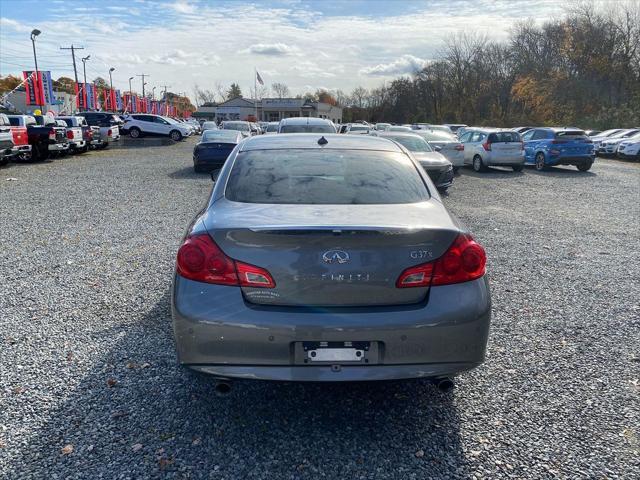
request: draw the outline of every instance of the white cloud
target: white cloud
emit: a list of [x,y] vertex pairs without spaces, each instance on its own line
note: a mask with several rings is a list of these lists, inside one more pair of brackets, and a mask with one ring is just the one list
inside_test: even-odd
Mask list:
[[383,64],[379,64],[362,68],[359,72],[361,75],[372,76],[395,76],[407,74],[412,74],[422,69],[428,64],[428,60],[423,59],[410,55],[406,54],[389,63]]
[[246,49],[241,51],[240,53],[246,53],[258,55],[275,56],[281,56],[294,55],[298,53],[299,49],[296,47],[281,43],[265,44],[261,43],[251,45]]
[[167,6],[175,11],[179,13],[186,14],[191,14],[196,13],[196,5],[191,4],[187,1],[178,1],[178,2],[166,4],[162,6]]
[[0,17],[0,27],[8,28],[17,32],[27,32],[33,29],[15,20],[3,17]]

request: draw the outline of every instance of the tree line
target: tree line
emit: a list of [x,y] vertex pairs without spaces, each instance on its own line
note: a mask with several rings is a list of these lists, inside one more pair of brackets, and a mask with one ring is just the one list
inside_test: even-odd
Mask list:
[[613,3],[613,10],[602,11],[589,4],[579,4],[568,11],[564,19],[551,21],[538,26],[529,22],[515,25],[506,42],[490,41],[484,36],[465,34],[457,35],[447,42],[437,59],[410,77],[401,77],[370,91],[359,86],[348,96],[336,91],[337,102],[346,106],[343,116],[344,121],[365,120],[370,121],[452,123],[500,126],[529,125],[573,125],[596,128],[640,125],[640,2]]

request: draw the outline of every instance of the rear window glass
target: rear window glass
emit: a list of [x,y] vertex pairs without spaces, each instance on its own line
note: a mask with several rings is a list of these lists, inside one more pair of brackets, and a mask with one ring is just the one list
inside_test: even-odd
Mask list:
[[563,130],[565,131],[560,131],[555,133],[555,137],[558,138],[562,138],[581,137],[585,137],[586,135],[584,131],[576,130]]
[[492,143],[507,143],[520,142],[521,140],[520,135],[516,132],[499,132],[495,133],[491,133],[489,136],[489,141]]
[[280,133],[336,133],[336,130],[332,126],[328,125],[285,125],[280,128]]
[[415,152],[432,152],[433,150],[427,142],[423,138],[416,136],[403,136],[399,135],[397,136],[391,136],[385,137],[391,139],[401,144],[410,151]]
[[223,124],[223,129],[231,130],[244,131],[249,131],[250,129],[248,124],[243,122],[226,122],[224,123]]
[[430,198],[427,189],[413,162],[403,153],[362,150],[317,150],[291,149],[287,150],[262,150],[242,152],[237,156],[228,180],[225,194],[228,199],[237,202],[271,204],[399,204],[420,202]]
[[267,132],[277,132],[278,130],[278,124],[271,124],[267,126],[266,131]]
[[206,130],[203,135],[202,140],[204,142],[217,142],[215,141],[233,142],[235,143],[239,134],[237,131],[221,130]]
[[369,127],[365,126],[351,126],[350,129],[350,131],[368,131],[369,129]]
[[73,126],[72,123],[71,119],[63,119],[64,123],[65,122],[67,126],[71,127]]

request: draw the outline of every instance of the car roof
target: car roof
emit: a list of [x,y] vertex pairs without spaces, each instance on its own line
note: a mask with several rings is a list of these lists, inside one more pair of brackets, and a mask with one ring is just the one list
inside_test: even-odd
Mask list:
[[332,123],[330,120],[316,117],[291,117],[280,120],[280,125],[309,125],[314,124],[318,125],[319,124],[323,125]]
[[376,135],[376,136],[381,137],[418,137],[422,139],[423,137],[420,135],[416,133],[405,131],[384,131]]
[[[293,134],[284,134],[260,136],[255,136],[244,140],[241,144],[240,151],[280,149],[312,149],[316,148],[335,149],[374,150],[398,152],[403,152],[396,144],[386,139],[377,137],[363,135],[355,136],[336,134],[300,133]],[[323,136],[328,143],[321,146],[318,142]]]

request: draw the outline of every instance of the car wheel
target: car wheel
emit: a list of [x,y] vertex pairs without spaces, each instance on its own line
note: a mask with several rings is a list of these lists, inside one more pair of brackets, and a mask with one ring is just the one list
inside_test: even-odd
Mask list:
[[577,169],[582,172],[584,172],[588,171],[591,167],[593,163],[592,161],[587,161],[577,165]]
[[141,136],[141,132],[139,128],[135,127],[133,127],[129,129],[129,134],[131,138],[138,138]]
[[546,167],[544,153],[540,152],[536,154],[535,161],[535,168],[537,171],[541,171],[545,169]]
[[179,131],[175,130],[172,130],[170,133],[170,138],[175,141],[179,141],[182,139],[182,135]]
[[455,166],[454,165],[453,170],[454,174],[457,174],[459,172],[460,168],[461,167]]
[[523,165],[513,165],[512,168],[514,172],[522,172],[523,170]]
[[477,172],[483,172],[485,168],[482,159],[479,155],[475,155],[477,156],[474,156],[472,166],[473,166],[473,170]]

